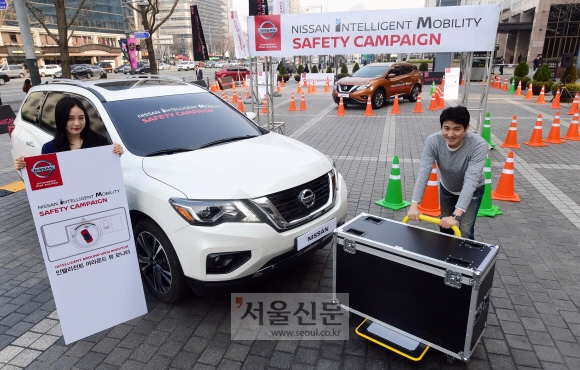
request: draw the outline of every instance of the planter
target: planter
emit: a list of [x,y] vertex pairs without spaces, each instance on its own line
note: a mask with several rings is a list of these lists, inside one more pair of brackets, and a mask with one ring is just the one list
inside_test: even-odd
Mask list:
[[540,94],[542,87],[532,86],[532,89],[533,95],[537,95],[536,96],[540,95]]

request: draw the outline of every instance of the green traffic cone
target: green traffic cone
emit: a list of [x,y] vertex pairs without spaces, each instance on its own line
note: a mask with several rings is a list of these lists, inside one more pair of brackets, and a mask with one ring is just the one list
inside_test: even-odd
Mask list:
[[435,83],[433,80],[430,92],[430,96],[431,96],[435,93],[436,89]]
[[515,83],[514,79],[511,79],[511,85],[510,83],[509,93],[511,94],[515,94]]
[[384,199],[374,202],[376,204],[383,207],[394,210],[398,210],[408,206],[411,204],[410,202],[403,200],[402,187],[400,175],[400,171],[399,160],[397,156],[394,156],[393,162],[388,184],[385,197]]
[[482,136],[486,141],[492,149],[494,149],[496,145],[496,144],[491,141],[491,134],[490,119],[490,115],[489,111],[486,115],[483,126],[482,135]]
[[501,215],[504,213],[498,209],[500,207],[492,205],[492,191],[491,168],[491,161],[487,157],[486,162],[484,169],[485,179],[485,184],[484,193],[480,207],[477,214],[478,217],[494,217],[497,215]]

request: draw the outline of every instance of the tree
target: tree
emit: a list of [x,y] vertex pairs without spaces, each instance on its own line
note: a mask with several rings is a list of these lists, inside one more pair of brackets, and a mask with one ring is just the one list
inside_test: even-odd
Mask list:
[[34,3],[30,1],[25,1],[26,7],[39,24],[44,28],[47,33],[57,44],[60,50],[62,73],[64,78],[71,78],[70,59],[68,48],[68,43],[77,27],[90,9],[94,3],[94,0],[68,0],[65,7],[65,0],[51,0],[56,10],[57,26],[57,32],[58,36],[53,33],[54,30],[49,29],[44,17],[43,10],[34,5],[39,3]]
[[[179,0],[172,0],[173,4],[170,10],[165,17],[158,21],[156,17],[160,12],[160,6],[163,2],[159,0],[145,0],[135,6],[133,3],[124,3],[130,8],[134,10],[139,14],[144,30],[148,32],[152,35],[172,16]],[[156,57],[152,37],[145,39],[151,72],[151,74],[157,74],[158,72]]]

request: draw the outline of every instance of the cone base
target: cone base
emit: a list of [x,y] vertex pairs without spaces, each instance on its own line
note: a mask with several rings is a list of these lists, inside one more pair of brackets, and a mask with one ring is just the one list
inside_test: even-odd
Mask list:
[[549,108],[554,109],[561,109],[561,106],[559,105],[557,106],[552,106]]
[[394,210],[398,210],[406,207],[410,205],[412,203],[407,201],[403,201],[402,203],[396,204],[390,203],[388,202],[384,199],[381,200],[377,201],[376,200],[375,204],[383,207],[386,208]]
[[336,116],[346,116],[346,114],[344,113],[337,113]]
[[520,198],[518,194],[516,193],[510,196],[506,196],[502,195],[496,193],[496,191],[492,191],[492,200],[509,201],[516,202],[520,202]]
[[423,111],[421,110],[416,110],[412,111],[412,113],[423,113]]
[[577,111],[570,111],[566,114],[571,115],[573,115],[580,112]]
[[524,142],[523,143],[523,144],[534,147],[544,147],[548,146],[548,145],[541,142],[540,143]]
[[520,147],[520,145],[518,144],[507,144],[503,143],[505,144],[500,144],[500,147],[504,148],[519,149]]
[[565,140],[560,139],[548,140],[549,139],[543,141],[551,144],[560,144],[565,143]]
[[374,113],[370,112],[372,113],[366,113],[366,112],[362,115],[365,116],[375,116]]
[[567,140],[576,141],[580,141],[580,137],[572,137],[564,136],[563,139]]
[[439,217],[441,214],[441,212],[440,208],[434,209],[426,209],[419,207],[419,211],[420,210],[422,214],[434,217]]
[[492,142],[488,142],[488,146],[492,149],[494,149],[497,144],[496,144]]
[[503,212],[499,210],[499,206],[494,206],[492,205],[490,209],[486,209],[484,210],[480,208],[477,213],[477,217],[494,217],[497,215],[501,215],[504,213]]

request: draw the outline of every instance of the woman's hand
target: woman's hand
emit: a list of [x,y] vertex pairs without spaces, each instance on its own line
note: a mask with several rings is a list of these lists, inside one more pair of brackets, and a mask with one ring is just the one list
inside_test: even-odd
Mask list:
[[120,155],[118,156],[120,156],[124,153],[124,149],[123,149],[122,145],[121,145],[117,143],[113,143],[113,152]]
[[26,167],[26,163],[24,160],[24,156],[20,156],[14,159],[14,166],[16,170],[20,170]]
[[418,208],[418,203],[416,202],[412,202],[409,210],[407,215],[411,221],[419,221],[419,217],[421,213]]

